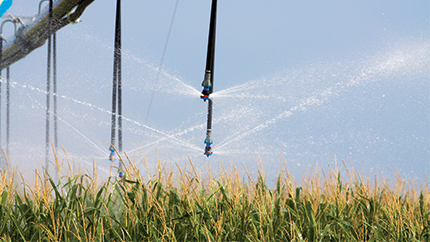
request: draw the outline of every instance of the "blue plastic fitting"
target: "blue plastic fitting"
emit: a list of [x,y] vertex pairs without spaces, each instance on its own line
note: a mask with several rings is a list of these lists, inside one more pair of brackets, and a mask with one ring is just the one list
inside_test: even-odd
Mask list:
[[211,145],[212,143],[211,142],[209,143],[210,142],[206,143],[206,145],[204,155],[206,155],[208,157],[214,153],[211,151]]
[[204,88],[202,92],[202,95],[200,96],[202,100],[203,99],[206,103],[206,100],[209,100],[210,99],[209,94],[210,94],[209,91],[210,86],[203,86]]
[[115,153],[115,150],[113,149],[110,150],[111,152],[109,156],[109,160],[112,161]]

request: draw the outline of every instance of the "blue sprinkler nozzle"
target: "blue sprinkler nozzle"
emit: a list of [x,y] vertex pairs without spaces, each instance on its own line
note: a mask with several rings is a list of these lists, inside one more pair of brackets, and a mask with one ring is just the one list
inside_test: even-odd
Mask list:
[[211,145],[213,142],[212,138],[211,137],[211,131],[209,128],[207,131],[206,138],[204,142],[206,145],[205,149],[205,153],[204,154],[208,157],[214,153],[211,150]]
[[109,156],[109,159],[112,163],[114,155],[115,154],[115,150],[113,149],[110,150],[111,152]]
[[205,155],[208,157],[214,153],[211,151],[211,146],[209,145],[211,144],[207,145],[206,144],[204,156]]
[[[209,94],[207,95],[204,94],[200,96],[201,100],[202,98],[204,102],[207,102],[205,101],[210,99]],[[203,93],[205,93],[206,87],[205,88],[202,92]],[[207,93],[209,93],[209,87],[206,89],[208,90]]]
[[208,70],[205,71],[205,76],[203,81],[202,84],[203,87],[201,99],[203,99],[205,101],[209,99],[210,91],[210,87],[212,86],[211,81],[211,72]]

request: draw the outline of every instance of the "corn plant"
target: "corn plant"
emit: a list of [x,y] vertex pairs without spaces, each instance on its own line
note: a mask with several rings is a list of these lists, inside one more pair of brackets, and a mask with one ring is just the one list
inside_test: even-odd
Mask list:
[[124,154],[122,158],[124,177],[120,180],[113,176],[103,181],[98,178],[96,165],[92,172],[75,172],[67,158],[68,172],[61,172],[61,163],[57,155],[54,163],[57,168],[59,179],[55,180],[44,170],[34,170],[34,181],[27,183],[23,177],[20,185],[17,170],[8,168],[0,171],[0,240],[9,241],[160,241],[379,241],[430,241],[430,188],[428,180],[419,185],[402,180],[397,174],[394,181],[377,177],[371,179],[343,164],[347,177],[337,165],[326,170],[315,167],[314,173],[306,176],[299,182],[292,178],[286,167],[279,173],[273,187],[269,186],[262,170],[253,178],[245,167],[245,175],[241,176],[234,165],[228,171],[223,168],[221,162],[217,172],[211,169],[210,162],[203,172],[190,161],[186,166],[167,167],[157,159],[157,171],[149,178]]

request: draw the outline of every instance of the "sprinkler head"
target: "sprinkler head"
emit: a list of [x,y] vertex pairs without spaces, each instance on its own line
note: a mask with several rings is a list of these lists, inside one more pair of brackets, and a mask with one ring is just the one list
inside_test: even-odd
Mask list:
[[206,102],[206,100],[210,100],[209,94],[207,95],[201,95],[200,98],[203,99],[204,102]]
[[113,161],[114,156],[115,152],[116,151],[112,149],[111,151],[110,149],[111,152],[109,156],[109,160],[112,161]]
[[206,69],[204,79],[202,83],[202,86],[205,88],[210,88],[212,86],[211,81],[211,73],[208,69],[207,71]]
[[208,157],[214,153],[211,151],[211,146],[206,145],[208,146],[205,147],[205,151],[204,155],[206,155]]
[[206,137],[204,141],[204,143],[208,146],[210,146],[213,142],[211,135],[211,131],[209,128],[207,131]]
[[210,99],[209,95],[210,95],[209,87],[208,86],[204,86],[204,88],[202,92],[202,95],[200,96],[202,100],[203,99],[205,101]]
[[207,131],[206,138],[204,142],[206,145],[205,149],[205,153],[204,153],[208,158],[213,152],[211,150],[211,145],[213,142],[212,138],[211,137],[211,131],[209,128]]
[[211,75],[210,71],[206,70],[205,72],[205,76],[203,81],[202,84],[203,87],[202,94],[201,98],[205,101],[209,99],[210,91],[210,87],[212,86],[211,81]]

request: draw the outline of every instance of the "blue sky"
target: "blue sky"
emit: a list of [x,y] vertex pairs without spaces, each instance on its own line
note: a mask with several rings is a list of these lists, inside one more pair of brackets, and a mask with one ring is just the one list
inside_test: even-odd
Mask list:
[[[216,46],[214,101],[214,155],[212,161],[233,161],[238,167],[242,163],[252,167],[261,160],[269,172],[277,171],[284,158],[292,172],[299,175],[315,163],[323,167],[337,159],[350,160],[354,166],[374,172],[376,168],[388,172],[396,167],[404,176],[423,178],[430,165],[429,85],[430,2],[422,0],[402,1],[247,1],[219,1]],[[173,25],[159,81],[155,79],[176,1],[153,1],[127,0],[122,3],[122,15],[124,102],[125,130],[125,150],[130,152],[140,145],[145,147],[136,157],[143,153],[150,161],[155,153],[155,145],[164,162],[185,162],[187,155],[196,163],[204,162],[203,147],[206,104],[199,100],[198,93],[204,72],[210,8],[210,1],[180,0]],[[108,148],[112,70],[115,0],[96,0],[87,8],[78,24],[68,26],[58,32],[58,68],[60,100],[60,143],[80,161],[94,155],[102,167],[106,168],[103,150]],[[43,163],[44,145],[44,93],[46,78],[46,44],[11,67],[11,77],[16,84],[12,90],[13,107],[11,140],[14,148],[11,152],[17,164],[26,164],[28,158],[22,158],[22,150],[27,150],[31,157],[38,157],[34,163]],[[33,16],[37,11],[38,1],[31,4],[23,0],[15,0],[9,11],[12,15]],[[148,122],[144,124],[150,97],[155,89],[154,100]],[[5,28],[5,38],[11,29]]]

